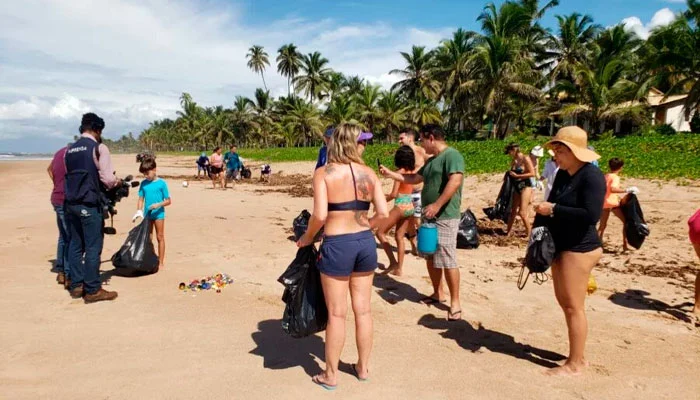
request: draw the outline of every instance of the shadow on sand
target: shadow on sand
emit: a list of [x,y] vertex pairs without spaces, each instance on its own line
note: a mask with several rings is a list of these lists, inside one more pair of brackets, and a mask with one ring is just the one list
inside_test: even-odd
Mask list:
[[[373,281],[374,287],[378,289],[377,294],[385,301],[390,304],[394,305],[400,302],[405,301],[422,304],[422,300],[426,298],[426,296],[417,291],[414,287],[405,283],[398,281],[389,275],[385,274],[376,274]],[[438,304],[432,304],[437,308],[444,311],[450,310],[443,302]]]
[[677,305],[670,305],[662,301],[648,297],[650,293],[642,290],[628,289],[624,292],[618,292],[611,295],[608,299],[615,304],[627,308],[639,310],[653,310],[665,313],[685,322],[692,323],[693,321],[682,308],[688,306],[692,307],[692,303],[684,303]]
[[418,324],[427,328],[437,330],[443,330],[440,334],[443,338],[453,340],[461,347],[474,353],[483,347],[490,351],[507,355],[520,359],[525,360],[544,367],[551,368],[558,366],[556,362],[563,361],[567,357],[554,352],[533,347],[529,345],[516,342],[512,336],[485,328],[480,324],[475,328],[467,320],[449,321],[443,318],[438,318],[431,314],[427,314],[419,319]]

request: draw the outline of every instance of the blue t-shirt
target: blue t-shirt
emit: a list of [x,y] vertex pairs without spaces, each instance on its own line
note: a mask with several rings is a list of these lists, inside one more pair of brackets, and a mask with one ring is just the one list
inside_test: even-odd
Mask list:
[[209,163],[209,159],[206,155],[204,156],[200,156],[198,160],[197,159],[197,164],[203,167]]
[[240,158],[238,153],[227,152],[224,156],[224,160],[226,164],[227,169],[232,170],[237,170],[241,169],[241,163]]
[[327,161],[327,146],[323,145],[319,151],[316,167],[315,169],[317,169],[321,167],[326,165]]
[[165,219],[165,208],[161,207],[152,211],[148,211],[151,205],[158,203],[170,198],[166,182],[159,178],[157,178],[153,181],[146,179],[142,181],[139,190],[139,197],[144,197],[144,215],[148,218],[154,220]]

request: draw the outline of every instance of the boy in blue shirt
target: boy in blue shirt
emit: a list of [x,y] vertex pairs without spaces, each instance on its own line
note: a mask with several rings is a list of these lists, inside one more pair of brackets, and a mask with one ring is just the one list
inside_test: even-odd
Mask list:
[[145,176],[145,180],[141,184],[139,190],[139,198],[137,206],[137,211],[132,221],[136,221],[139,218],[144,218],[144,211],[150,222],[151,234],[155,225],[158,246],[159,270],[164,267],[165,249],[164,227],[165,211],[164,207],[171,205],[171,200],[169,194],[167,185],[165,181],[157,177],[156,172],[156,163],[154,159],[146,158],[141,163],[139,170]]
[[209,177],[209,159],[206,154],[205,152],[202,152],[200,156],[196,162],[198,167],[197,175],[197,179],[199,179],[201,171],[202,172],[203,171],[206,176]]

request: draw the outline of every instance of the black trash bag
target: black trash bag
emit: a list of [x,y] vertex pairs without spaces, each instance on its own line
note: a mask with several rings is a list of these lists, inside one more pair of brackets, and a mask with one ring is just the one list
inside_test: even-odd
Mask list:
[[250,168],[244,167],[243,167],[241,171],[241,175],[243,179],[250,179],[252,175]]
[[[541,284],[547,280],[545,273],[550,267],[554,259],[556,251],[555,244],[549,230],[545,225],[533,228],[529,241],[526,253],[525,261],[520,273],[518,281],[518,287],[521,291],[527,282],[528,278],[530,274],[535,274],[535,282]],[[525,268],[529,269],[527,275],[525,275]]]
[[282,319],[282,328],[286,333],[295,338],[302,338],[325,330],[328,319],[328,313],[321,283],[320,273],[316,265],[318,254],[316,248],[312,245],[298,250],[295,259],[278,279],[285,287],[282,299],[286,304]]
[[[311,215],[305,208],[293,221],[293,229],[296,242],[304,235],[308,228]],[[314,239],[314,241],[319,240],[324,231],[322,227]]]
[[150,239],[150,220],[145,218],[141,223],[129,232],[126,240],[119,250],[111,257],[112,263],[115,268],[128,270],[135,272],[147,274],[158,272],[159,259],[155,252],[154,246]]
[[499,219],[506,223],[508,222],[510,216],[512,205],[512,200],[515,189],[515,187],[508,171],[504,177],[503,182],[494,206],[482,209],[490,220],[494,220]]
[[634,193],[630,193],[622,199],[620,206],[625,218],[624,230],[627,237],[627,241],[634,249],[640,249],[646,238],[650,233],[649,228],[645,221],[641,207],[637,197]]
[[479,247],[479,238],[476,218],[472,211],[469,209],[462,214],[458,230],[457,239],[457,247],[461,249],[474,249]]

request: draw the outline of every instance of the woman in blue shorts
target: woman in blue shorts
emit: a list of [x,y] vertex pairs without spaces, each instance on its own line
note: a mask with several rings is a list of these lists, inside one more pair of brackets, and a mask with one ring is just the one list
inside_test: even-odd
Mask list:
[[[368,379],[368,363],[372,345],[373,327],[370,305],[374,272],[377,266],[377,249],[372,230],[389,214],[381,183],[372,169],[364,165],[356,144],[361,138],[361,129],[355,124],[342,124],[335,129],[330,141],[327,166],[315,170],[313,181],[314,197],[314,210],[307,230],[297,244],[300,247],[311,245],[317,232],[324,226],[325,237],[319,252],[319,267],[325,299],[329,312],[325,346],[326,368],[324,372],[315,376],[313,381],[329,391],[336,388],[339,361],[345,339],[345,324],[347,312],[347,295],[350,290],[355,321],[359,360],[353,367],[358,380]],[[375,213],[370,219],[368,213],[370,204],[374,204]]]

